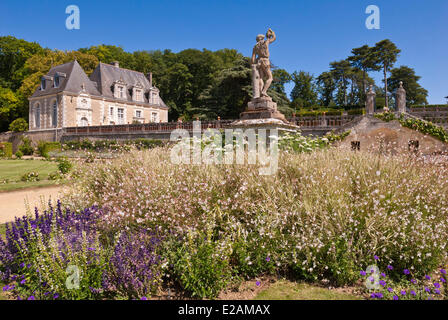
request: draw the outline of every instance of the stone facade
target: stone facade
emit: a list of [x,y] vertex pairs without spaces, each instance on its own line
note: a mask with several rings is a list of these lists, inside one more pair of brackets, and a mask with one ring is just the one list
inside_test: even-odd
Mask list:
[[119,68],[118,63],[110,65],[100,63],[89,79],[76,60],[69,63],[52,68],[47,75],[42,78],[42,84],[29,99],[29,131],[37,131],[52,130],[59,128],[133,123],[168,122],[168,108],[159,95],[159,89],[152,85],[152,75],[146,77],[141,73],[135,71]]

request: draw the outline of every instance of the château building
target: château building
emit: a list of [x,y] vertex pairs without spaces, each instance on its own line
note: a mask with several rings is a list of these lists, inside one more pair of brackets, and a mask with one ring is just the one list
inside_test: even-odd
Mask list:
[[168,108],[160,97],[159,89],[153,86],[151,72],[146,76],[141,72],[120,68],[118,61],[111,64],[99,63],[89,78],[76,60],[71,62],[53,67],[46,75],[42,77],[40,86],[29,99],[29,130],[32,131],[81,126],[93,126],[135,123],[162,122],[168,122]]

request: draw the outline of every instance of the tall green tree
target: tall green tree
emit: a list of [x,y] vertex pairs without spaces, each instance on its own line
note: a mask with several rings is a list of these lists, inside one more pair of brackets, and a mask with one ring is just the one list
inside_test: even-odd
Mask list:
[[234,119],[238,118],[240,113],[245,109],[251,97],[252,88],[251,81],[251,72],[250,63],[248,58],[243,58],[236,62],[235,62],[233,67],[222,69],[211,82],[206,90],[204,90],[200,97],[202,104],[202,112],[210,119],[215,119],[219,116],[223,119]]
[[408,105],[416,105],[427,104],[428,91],[421,86],[418,82],[422,77],[415,75],[415,70],[407,66],[401,66],[398,68],[394,68],[390,70],[390,76],[387,82],[389,87],[391,91],[398,89],[400,81],[403,81],[403,86],[406,91],[406,99]]
[[397,60],[398,56],[401,51],[393,42],[388,39],[386,39],[377,43],[372,50],[372,59],[374,59],[374,62],[377,67],[381,66],[382,70],[383,70],[384,82],[385,107],[388,108],[389,107],[387,75],[389,71]]
[[291,107],[291,103],[287,96],[285,88],[285,84],[289,83],[292,79],[292,77],[286,70],[275,67],[272,72],[273,76],[273,81],[270,88],[268,90],[268,94],[273,100],[273,101],[277,103],[278,108],[281,112],[287,116],[292,116],[295,110]]
[[317,95],[316,86],[314,80],[314,76],[304,71],[295,71],[292,75],[292,80],[294,83],[294,87],[291,92],[291,97],[292,103],[295,109],[311,107],[317,103]]
[[324,72],[318,76],[316,80],[316,83],[318,87],[318,91],[320,98],[320,103],[325,106],[329,106],[334,99],[333,95],[335,90],[336,90],[336,81],[332,73],[330,72]]
[[270,88],[279,93],[284,94],[286,95],[285,86],[285,84],[290,83],[288,82],[292,81],[292,77],[286,70],[277,68],[272,71],[273,77],[273,81]]
[[367,45],[365,45],[358,48],[355,48],[351,50],[352,56],[348,57],[348,60],[351,64],[354,69],[362,70],[362,86],[361,103],[365,103],[366,95],[366,87],[368,83],[367,79],[369,71],[379,71],[379,67],[376,62],[375,57],[373,53],[373,49]]
[[125,51],[122,47],[111,45],[106,45],[102,44],[97,46],[92,46],[88,48],[82,48],[78,50],[79,52],[95,56],[100,62],[107,63],[111,63],[117,60],[120,64],[120,67],[135,70],[136,68],[135,58],[133,54]]
[[0,37],[0,78],[3,86],[9,88],[14,91],[20,87],[23,80],[27,75],[24,71],[23,68],[27,59],[35,54],[43,52],[43,48],[38,43],[30,42],[10,36]]
[[347,105],[348,101],[347,96],[347,89],[349,77],[351,72],[352,72],[352,68],[350,62],[347,60],[342,60],[340,61],[331,62],[330,65],[330,69],[332,74],[339,84],[338,87],[338,91],[342,91],[337,93],[339,96],[343,95],[343,105]]

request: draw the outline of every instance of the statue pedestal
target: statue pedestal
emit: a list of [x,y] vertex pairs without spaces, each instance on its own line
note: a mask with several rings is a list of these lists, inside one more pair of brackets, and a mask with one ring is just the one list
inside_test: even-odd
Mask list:
[[234,128],[247,129],[277,129],[281,132],[296,132],[299,128],[299,127],[288,122],[283,114],[277,110],[277,104],[269,97],[260,97],[251,100],[248,104],[248,108],[240,114],[240,119],[233,122],[231,126]]
[[290,124],[282,113],[277,110],[277,104],[269,97],[260,97],[251,100],[248,104],[248,108],[240,114],[240,120],[247,120],[270,119],[277,119],[281,121],[286,124]]
[[285,122],[279,119],[273,118],[260,118],[258,119],[242,119],[234,121],[231,125],[232,128],[239,129],[253,129],[256,131],[259,129],[263,129],[268,130],[277,129],[281,135],[283,132],[291,132],[291,133],[299,131],[299,126]]

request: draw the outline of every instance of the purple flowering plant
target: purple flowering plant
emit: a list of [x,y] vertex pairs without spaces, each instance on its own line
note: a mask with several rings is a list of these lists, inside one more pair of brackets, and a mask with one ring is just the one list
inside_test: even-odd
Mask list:
[[[433,300],[448,299],[448,291],[446,270],[442,268],[433,274],[419,277],[408,268],[401,269],[401,275],[398,279],[395,271],[400,270],[389,263],[386,268],[386,272],[378,271],[378,276],[374,273],[366,273],[363,269],[360,273],[361,278],[365,281],[367,277],[380,279],[377,286],[375,287],[366,288],[366,294],[372,299],[397,300]],[[378,261],[376,255],[374,261]]]
[[[74,212],[68,209],[63,210],[59,201],[55,207],[49,205],[49,209],[41,213],[36,209],[33,216],[29,215],[19,218],[6,226],[6,240],[0,239],[0,276],[2,281],[15,288],[11,291],[16,297],[42,299],[56,299],[60,297],[66,299],[92,299],[99,296],[88,289],[90,287],[101,288],[102,276],[108,265],[108,252],[99,241],[99,234],[96,227],[96,222],[102,213],[98,208],[92,207],[79,212]],[[69,276],[73,276],[76,285],[72,288],[68,288],[66,281]],[[76,273],[70,274],[68,266],[74,266]]]

